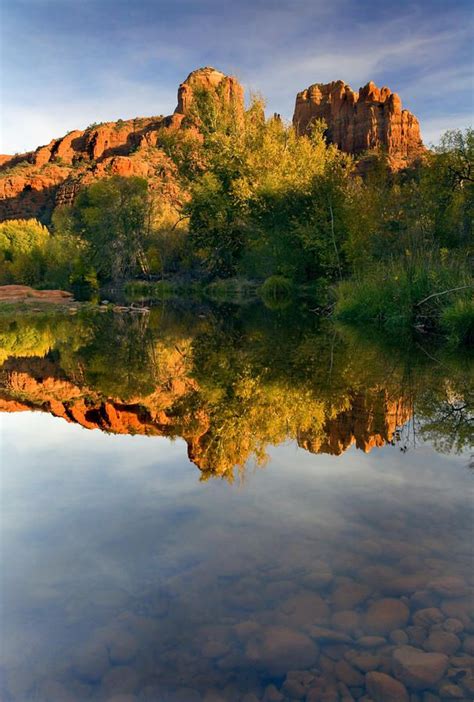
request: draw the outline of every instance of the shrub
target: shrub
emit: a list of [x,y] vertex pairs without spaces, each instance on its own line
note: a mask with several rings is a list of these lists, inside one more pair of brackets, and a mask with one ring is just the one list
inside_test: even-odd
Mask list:
[[274,275],[267,278],[259,290],[259,293],[265,303],[275,303],[288,301],[291,297],[293,290],[293,284],[289,279],[281,275]]
[[460,299],[455,302],[444,309],[441,316],[441,327],[448,338],[453,344],[457,345],[474,346],[474,300],[472,299]]
[[[449,328],[453,334],[460,329],[461,319],[468,320],[470,306],[469,299],[474,284],[467,265],[459,259],[446,260],[440,259],[436,260],[429,255],[420,255],[413,261],[409,256],[392,261],[389,265],[378,265],[362,278],[341,282],[336,289],[337,298],[335,312],[337,318],[347,322],[378,324],[387,331],[396,334],[409,331],[414,327],[428,331],[445,331]],[[448,308],[453,310],[449,315]]]

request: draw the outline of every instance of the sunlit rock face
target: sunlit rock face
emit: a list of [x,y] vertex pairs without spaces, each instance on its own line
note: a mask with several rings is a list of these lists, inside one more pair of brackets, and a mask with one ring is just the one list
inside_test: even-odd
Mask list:
[[[244,104],[244,90],[236,79],[209,67],[193,71],[179,87],[175,113],[167,117],[162,116],[144,117],[92,125],[85,130],[75,130],[33,151],[17,156],[0,155],[0,221],[16,218],[45,218],[58,205],[70,205],[82,186],[101,178],[116,175],[127,177],[136,176],[148,178],[152,187],[158,187],[163,198],[173,202],[179,196],[175,166],[162,150],[157,148],[158,134],[160,129],[172,130],[184,127],[198,126],[189,116],[197,91],[204,90],[221,101],[221,106],[231,105],[243,114]],[[188,123],[182,124],[187,115]]]
[[184,82],[180,84],[178,91],[178,103],[175,111],[175,115],[189,115],[197,93],[200,91],[205,91],[217,100],[218,99],[222,100],[223,104],[235,106],[238,110],[243,111],[244,107],[244,92],[243,88],[236,78],[225,74],[211,67],[205,67],[192,71]]
[[293,122],[299,134],[306,134],[315,120],[324,120],[328,126],[327,138],[342,150],[356,156],[373,149],[381,149],[385,151],[393,168],[397,169],[407,165],[424,151],[417,118],[407,110],[403,109],[400,97],[386,87],[379,88],[371,81],[357,92],[343,81],[339,80],[327,84],[317,83],[297,94]]

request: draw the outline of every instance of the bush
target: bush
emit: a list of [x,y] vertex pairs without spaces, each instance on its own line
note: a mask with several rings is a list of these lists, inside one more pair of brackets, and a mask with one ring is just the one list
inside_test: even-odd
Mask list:
[[445,308],[441,316],[441,327],[448,338],[453,344],[457,345],[474,346],[474,299],[459,299],[454,303]]
[[273,306],[277,303],[285,303],[291,300],[293,289],[293,283],[287,278],[280,275],[274,275],[267,278],[259,290],[259,293],[263,301],[269,306]]
[[[467,265],[459,259],[453,259],[449,262],[426,255],[419,255],[414,261],[409,256],[393,261],[388,266],[378,265],[363,278],[341,282],[336,289],[336,297],[335,316],[340,320],[358,323],[378,324],[390,333],[397,334],[409,331],[415,327],[425,331],[445,331],[449,327],[453,333],[458,329],[462,319],[467,320],[469,313],[469,298],[472,294],[473,280]],[[447,310],[452,308],[451,317]]]

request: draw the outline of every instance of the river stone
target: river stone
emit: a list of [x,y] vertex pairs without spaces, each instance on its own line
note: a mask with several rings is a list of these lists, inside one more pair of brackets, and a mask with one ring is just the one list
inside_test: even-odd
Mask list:
[[441,623],[445,618],[442,612],[437,608],[427,608],[418,610],[413,616],[413,625],[423,627],[425,628],[430,627],[434,624]]
[[440,605],[440,608],[447,617],[456,618],[462,621],[465,626],[469,625],[474,614],[474,602],[472,597],[464,597],[463,598],[453,599],[443,599]]
[[369,606],[364,618],[366,633],[383,635],[391,632],[392,630],[402,628],[407,624],[410,614],[408,607],[398,599],[388,598],[378,600]]
[[254,635],[260,630],[261,626],[257,623],[251,620],[247,620],[237,623],[234,628],[237,638],[241,641],[245,641]]
[[440,599],[438,595],[431,591],[425,590],[421,590],[416,592],[411,596],[410,600],[410,604],[412,609],[423,609],[427,608],[436,607],[439,603]]
[[464,651],[470,655],[474,655],[474,637],[473,635],[469,635],[464,638],[462,647]]
[[375,655],[365,651],[348,651],[345,655],[346,660],[352,665],[364,673],[375,670],[379,667],[381,660],[380,655]]
[[448,666],[448,658],[445,654],[432,652],[428,653],[411,646],[403,646],[398,648],[393,652],[392,663],[392,667],[395,677],[409,687],[421,690],[433,687],[441,680]]
[[362,603],[368,598],[371,593],[371,588],[364,584],[353,582],[347,582],[337,586],[330,596],[334,609],[339,610],[350,610]]
[[414,626],[408,626],[405,630],[409,638],[410,644],[416,647],[421,646],[427,637],[427,632],[424,627],[420,626],[412,625]]
[[261,702],[283,702],[284,698],[283,694],[277,689],[275,685],[271,684],[265,688],[263,697]]
[[363,685],[365,680],[363,675],[346,661],[344,660],[340,660],[335,663],[334,668],[334,673],[338,679],[350,687]]
[[423,648],[428,651],[444,653],[448,655],[452,655],[457,651],[461,644],[460,640],[455,634],[440,630],[433,630],[423,644]]
[[311,570],[308,574],[304,576],[304,583],[309,586],[318,589],[325,587],[333,580],[333,573],[328,564],[323,561],[317,560],[311,562]]
[[377,672],[373,671],[366,674],[366,686],[368,692],[375,702],[409,702],[409,698],[408,693],[403,683],[384,673]]
[[359,647],[366,648],[376,648],[387,644],[387,640],[383,637],[377,636],[363,636],[358,638],[356,642]]
[[137,698],[134,694],[120,693],[107,698],[107,702],[136,702]]
[[405,645],[409,643],[409,638],[407,634],[404,630],[400,629],[396,629],[390,633],[389,639],[393,643],[399,646],[401,645]]
[[443,683],[439,688],[439,693],[442,699],[465,699],[464,693],[461,687],[455,684],[451,683]]
[[426,589],[433,591],[437,594],[445,598],[455,598],[462,597],[468,593],[468,588],[466,582],[463,578],[454,576],[443,576],[434,579],[429,582]]
[[280,626],[271,626],[264,630],[262,634],[250,640],[247,644],[245,652],[248,659],[259,667],[266,669],[271,675],[283,675],[290,669],[310,668],[316,663],[319,653],[319,648],[308,636],[296,630]]
[[447,618],[443,623],[443,629],[452,633],[457,634],[461,633],[464,629],[464,625],[460,620],[452,618]]
[[323,624],[327,623],[330,613],[329,607],[323,599],[316,593],[309,591],[302,591],[302,592],[288,598],[282,605],[281,610],[286,616],[292,625],[299,626],[314,624]]
[[314,639],[331,643],[353,643],[352,639],[349,635],[344,633],[340,631],[336,631],[322,627],[312,626],[307,628],[307,633]]
[[307,671],[289,671],[287,674],[286,679],[283,685],[282,689],[291,699],[304,699],[307,691],[314,679],[314,675],[313,675]]
[[331,619],[331,623],[334,629],[350,634],[352,634],[359,629],[360,621],[360,617],[357,612],[350,610],[342,610],[334,613]]
[[410,595],[426,585],[426,575],[420,574],[413,574],[408,575],[400,576],[390,579],[382,585],[380,589],[384,594],[393,596]]

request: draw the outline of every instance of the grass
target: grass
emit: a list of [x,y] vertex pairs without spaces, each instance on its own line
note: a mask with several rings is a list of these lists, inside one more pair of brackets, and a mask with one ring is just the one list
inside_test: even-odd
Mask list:
[[445,335],[454,345],[461,346],[469,346],[474,347],[474,299],[459,299],[444,309],[441,315],[441,327]]
[[425,255],[413,260],[408,257],[377,266],[361,278],[341,282],[336,289],[336,302],[334,314],[337,319],[357,324],[372,324],[383,328],[386,333],[394,335],[410,335],[414,330],[441,333],[454,343],[460,345],[472,342],[472,331],[474,323],[474,306],[473,301],[474,281],[467,264],[459,259],[447,262]]

